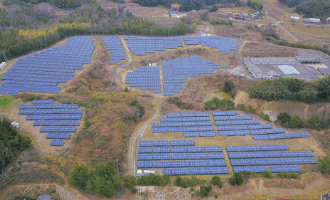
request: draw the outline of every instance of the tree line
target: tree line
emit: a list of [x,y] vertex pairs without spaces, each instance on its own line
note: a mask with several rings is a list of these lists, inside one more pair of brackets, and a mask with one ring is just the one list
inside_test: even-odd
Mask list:
[[92,3],[97,4],[97,0],[3,0],[3,4],[7,6],[14,4],[25,3],[37,4],[42,3],[49,3],[59,8],[76,8],[81,6],[82,5],[88,3],[86,4]]
[[260,11],[263,9],[263,6],[259,1],[255,0],[248,0],[248,5],[255,10]]
[[250,98],[255,98],[267,100],[269,101],[274,100],[281,100],[279,99],[288,100],[299,101],[307,103],[326,102],[330,102],[330,77],[326,77],[314,81],[308,82],[305,80],[293,78],[283,78],[268,80],[263,80],[257,83],[254,88],[250,92]]
[[154,7],[160,5],[166,6],[166,7],[170,8],[172,3],[173,4],[176,3],[176,4],[180,4],[180,10],[183,11],[199,10],[205,7],[205,6],[209,6],[221,3],[222,4],[234,4],[237,6],[239,6],[243,4],[240,0],[134,0],[135,3],[138,3],[143,6]]
[[1,169],[0,173],[2,173],[5,167],[10,163],[15,161],[15,159],[19,154],[21,152],[29,147],[31,143],[31,139],[29,137],[19,134],[18,130],[13,127],[10,122],[4,119],[2,122],[0,119],[0,157]]

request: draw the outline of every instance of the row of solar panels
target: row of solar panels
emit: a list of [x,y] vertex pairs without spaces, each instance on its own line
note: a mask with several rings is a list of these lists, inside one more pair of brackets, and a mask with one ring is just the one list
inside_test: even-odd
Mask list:
[[228,155],[229,159],[242,158],[263,158],[286,157],[313,157],[313,155],[311,151],[264,151],[266,152],[258,151],[252,151],[250,152],[228,152]]
[[[272,129],[272,125],[271,124],[267,124],[251,125],[228,125],[230,126],[222,124],[221,126],[218,125],[217,127],[219,131],[224,131],[241,130],[251,130],[251,134],[252,134],[252,130],[262,129]],[[265,130],[261,130],[263,131]]]
[[233,167],[233,172],[236,173],[244,171],[248,171],[257,173],[261,173],[267,170],[273,172],[271,173],[288,172],[299,172],[300,170],[300,169],[299,165],[295,165],[293,166],[257,166],[251,166],[237,167]]
[[66,132],[51,132],[53,133],[48,133],[46,137],[46,139],[68,139],[66,140],[70,139],[70,133]]
[[42,103],[38,104],[27,104],[21,105],[19,106],[19,110],[26,109],[74,109],[78,108],[78,105],[76,104],[49,104],[51,103],[45,104],[41,104]]
[[[128,72],[127,75],[125,82],[126,83],[128,83],[130,87],[141,87],[141,90],[155,90],[155,93],[160,93],[161,91],[160,82],[159,67],[153,67],[145,68],[147,67],[142,67],[139,69],[135,69],[134,72]],[[143,82],[138,82],[138,80],[135,80],[131,77],[137,77],[145,81]]]
[[230,136],[247,135],[258,135],[269,134],[278,135],[280,133],[285,133],[284,129],[282,128],[276,128],[274,129],[265,129],[253,130],[249,130],[231,131],[219,131],[219,135],[222,136]]
[[153,123],[152,126],[153,128],[164,127],[180,127],[199,126],[212,126],[212,124],[209,118],[207,117],[195,117],[202,120],[198,121],[200,120],[196,121],[188,120],[185,122],[167,122]]
[[40,130],[40,132],[47,132],[45,133],[52,132],[76,132],[76,126],[42,126]]
[[274,151],[289,150],[287,146],[288,145],[247,145],[243,146],[228,146],[226,147],[226,151],[228,152],[249,151]]
[[204,132],[184,132],[184,137],[215,137],[216,133],[213,131],[208,131]]
[[217,166],[227,166],[225,160],[186,160],[182,161],[158,161],[142,162],[138,162],[137,164],[137,168],[162,168],[181,167],[198,167]]
[[254,135],[254,140],[271,140],[284,139],[288,139],[301,138],[310,137],[310,134],[307,132],[303,132],[301,133],[291,133],[277,134],[261,135]]
[[226,167],[204,167],[200,168],[165,168],[164,170],[164,174],[167,175],[205,175],[212,174],[210,175],[217,174],[229,174],[228,168]]
[[34,126],[78,126],[80,125],[79,120],[38,120],[34,121],[33,127]]
[[111,54],[112,52],[111,58],[113,61],[109,63],[112,64],[116,64],[122,60],[124,60],[126,59],[126,55],[123,54],[125,51],[123,47],[122,46],[121,42],[118,37],[114,35],[110,35],[109,37],[106,37],[101,40],[104,42],[108,49]]
[[208,159],[224,159],[224,157],[223,153],[161,153],[159,154],[138,154],[138,161],[147,160],[186,160],[199,159],[203,160]]
[[80,120],[82,119],[82,115],[80,114],[41,114],[39,115],[27,115],[26,121],[27,120],[63,120],[67,119],[70,120]]
[[159,133],[176,132],[210,132],[214,131],[214,130],[213,126],[191,126],[187,127],[166,127],[156,128],[152,128],[152,132],[155,133]]
[[292,165],[311,164],[317,164],[317,159],[314,157],[306,157],[304,158],[278,158],[258,159],[231,159],[230,162],[232,166],[239,166],[258,165]]
[[195,146],[195,144],[194,140],[164,140],[160,141],[141,141],[139,142],[139,146],[141,147],[162,146],[184,146],[188,145],[189,146]]
[[186,146],[182,147],[172,146],[165,146],[163,147],[139,147],[138,153],[140,154],[143,153],[158,153],[175,152],[222,152],[222,150],[221,146]]
[[[167,113],[166,116],[168,118],[172,118],[189,117],[209,117],[209,114],[206,112],[183,112],[181,113]],[[237,114],[233,111],[229,111],[224,113],[226,113],[226,114],[230,116],[235,115]]]
[[19,115],[38,114],[81,114],[83,113],[82,109],[24,109],[19,111]]
[[58,139],[56,140],[52,140],[50,146],[63,146],[64,144],[63,139]]

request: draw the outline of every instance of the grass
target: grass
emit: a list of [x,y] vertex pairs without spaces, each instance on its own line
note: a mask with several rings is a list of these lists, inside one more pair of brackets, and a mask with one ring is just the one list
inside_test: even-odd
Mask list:
[[223,99],[229,99],[230,101],[231,97],[228,93],[227,93],[223,91],[217,91],[213,93],[215,94],[215,95],[222,98]]
[[288,24],[293,31],[301,32],[315,35],[330,36],[330,27],[320,27],[312,26],[296,25]]
[[15,99],[13,96],[1,96],[0,99],[0,108],[6,107],[8,105]]

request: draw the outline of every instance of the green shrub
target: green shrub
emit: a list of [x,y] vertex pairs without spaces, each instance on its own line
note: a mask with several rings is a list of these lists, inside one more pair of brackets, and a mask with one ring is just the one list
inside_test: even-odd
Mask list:
[[167,185],[167,184],[171,183],[170,178],[168,175],[160,175],[150,174],[146,176],[142,176],[141,178],[137,179],[137,183],[138,185],[142,185],[151,186],[149,185],[158,186],[162,186],[162,187]]
[[235,103],[233,101],[226,99],[221,99],[221,100],[216,97],[213,98],[213,99],[206,102],[204,102],[205,109],[208,110],[213,110],[221,108],[229,110],[231,110],[235,108]]
[[244,178],[243,173],[234,173],[233,178],[232,176],[229,180],[229,183],[234,186],[237,185],[238,185],[238,186],[243,184],[244,180]]
[[210,23],[213,25],[223,25],[232,26],[232,21],[228,20],[218,17],[211,17],[210,19]]
[[200,191],[196,193],[201,197],[206,197],[210,194],[209,193],[212,189],[212,185],[207,185],[209,186],[200,186]]
[[195,176],[190,177],[192,178],[187,177],[183,177],[183,178],[179,176],[175,179],[174,185],[185,188],[192,187],[196,186],[196,185],[201,183],[202,181]]
[[301,120],[300,116],[297,115],[295,116],[292,118],[291,117],[290,123],[290,127],[293,128],[299,128],[300,127],[302,123],[302,118]]
[[209,182],[213,185],[216,185],[220,187],[218,188],[222,188],[222,185],[221,178],[217,176],[213,176],[211,182]]
[[267,121],[271,122],[270,117],[268,114],[261,113],[260,115],[262,119],[266,120]]
[[262,172],[261,176],[267,178],[272,178],[273,176],[271,171],[267,170],[264,170],[266,171]]
[[320,158],[318,161],[318,166],[321,171],[322,175],[323,174],[329,175],[330,173],[330,157],[328,156],[327,156]]
[[188,110],[191,110],[195,107],[191,104],[190,104],[180,101],[178,97],[172,97],[174,98],[169,98],[168,101],[170,104],[174,104],[177,105],[178,108],[180,108]]
[[278,177],[283,179],[284,178],[293,178],[295,179],[299,176],[295,173],[283,172],[279,172],[277,175]]
[[218,194],[215,194],[215,198],[218,198]]
[[284,112],[281,112],[277,117],[277,118],[280,123],[281,124],[283,125],[287,123],[290,123],[291,119],[291,117],[288,113]]
[[216,12],[218,9],[218,7],[214,5],[209,9],[209,12]]
[[261,11],[263,8],[263,6],[259,1],[255,0],[248,0],[248,5],[252,8],[258,11]]
[[233,82],[229,80],[230,81],[226,81],[225,83],[225,87],[224,88],[225,92],[229,92],[233,90],[234,88],[235,87]]

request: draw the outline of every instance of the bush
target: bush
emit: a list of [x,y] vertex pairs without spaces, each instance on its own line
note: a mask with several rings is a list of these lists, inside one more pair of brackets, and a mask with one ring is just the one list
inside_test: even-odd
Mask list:
[[212,185],[207,185],[209,186],[200,186],[200,191],[196,193],[201,197],[206,197],[210,194],[209,193],[212,189]]
[[132,193],[136,193],[135,189],[136,191],[135,185],[136,187],[136,177],[134,176],[130,176],[128,180],[126,177],[125,181],[126,187],[131,190]]
[[270,117],[268,114],[261,113],[260,115],[262,119],[266,120],[267,121],[271,122]]
[[318,166],[321,171],[322,175],[323,174],[329,175],[330,173],[330,158],[329,156],[325,156],[325,157],[319,159],[318,162]]
[[237,104],[236,108],[243,111],[247,113],[255,113],[256,111],[256,109],[249,105],[247,109],[244,104]]
[[218,194],[215,194],[215,198],[218,198]]
[[177,105],[178,108],[184,108],[182,109],[192,110],[194,108],[192,104],[190,104],[180,101],[178,97],[172,97],[174,98],[169,98],[168,101],[170,104],[174,104]]
[[210,19],[210,23],[213,25],[223,25],[232,26],[232,21],[228,20],[218,17],[211,17]]
[[214,5],[209,9],[209,12],[216,12],[218,9],[218,7]]
[[301,120],[300,116],[297,115],[295,116],[292,118],[291,117],[290,123],[290,127],[293,128],[299,128],[300,127],[302,123],[302,118]]
[[229,180],[229,183],[234,186],[237,185],[238,185],[238,186],[243,184],[244,180],[244,178],[243,173],[234,173],[233,178],[232,176]]
[[167,185],[167,184],[171,183],[170,178],[168,175],[160,175],[150,174],[146,176],[142,176],[141,178],[137,179],[137,183],[138,185],[142,185],[151,186],[149,185],[158,186],[162,186],[162,187]]
[[223,99],[221,100],[216,97],[213,98],[213,99],[206,102],[204,102],[205,109],[208,110],[213,110],[217,109],[222,108],[229,110],[231,110],[235,108],[235,103],[232,101],[227,99]]
[[225,92],[229,92],[233,90],[234,88],[235,87],[233,82],[229,80],[230,81],[226,81],[225,83],[225,87],[224,88]]
[[263,9],[263,5],[259,2],[256,0],[248,0],[248,5],[252,8],[258,11],[261,11]]
[[192,176],[191,179],[187,177],[188,178],[184,177],[183,178],[179,176],[175,179],[174,185],[185,188],[192,187],[196,186],[196,185],[201,183],[201,180],[196,177],[197,176]]
[[295,179],[299,176],[295,173],[283,172],[279,172],[277,175],[278,177],[283,179],[284,178],[293,178]]
[[283,125],[287,123],[290,123],[291,119],[291,117],[288,113],[284,112],[281,112],[277,117],[277,118],[280,123],[281,124]]
[[213,185],[216,185],[220,187],[218,188],[222,188],[222,185],[221,178],[217,176],[213,176],[211,182],[209,182]]
[[126,86],[125,88],[125,92],[128,92],[128,88]]
[[263,172],[262,172],[261,176],[267,178],[272,178],[273,176],[271,171],[267,170]]

